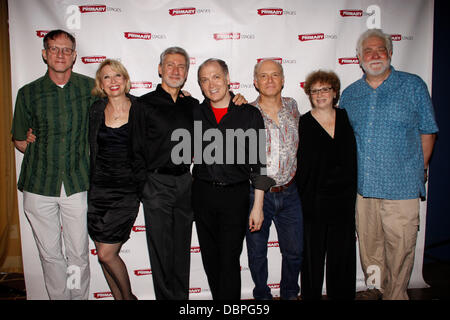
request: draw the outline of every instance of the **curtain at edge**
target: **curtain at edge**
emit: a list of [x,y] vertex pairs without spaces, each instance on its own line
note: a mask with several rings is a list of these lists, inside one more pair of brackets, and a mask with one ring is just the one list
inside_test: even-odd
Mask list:
[[18,208],[17,200],[16,181],[15,154],[10,132],[12,119],[11,75],[8,18],[8,5],[7,0],[0,0],[0,107],[0,195],[0,272],[15,273],[23,273]]

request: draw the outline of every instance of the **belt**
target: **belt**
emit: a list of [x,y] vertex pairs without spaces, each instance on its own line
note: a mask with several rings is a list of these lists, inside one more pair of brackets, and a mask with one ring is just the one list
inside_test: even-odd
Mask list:
[[280,186],[271,187],[269,191],[269,192],[278,193],[283,191],[287,189],[291,184],[295,182],[295,178],[292,178],[287,184]]
[[168,167],[164,167],[153,169],[148,172],[152,173],[155,173],[167,175],[179,176],[189,172],[189,168],[184,166],[179,166],[177,167],[170,168]]
[[243,184],[247,184],[249,183],[247,180],[235,183],[227,183],[216,181],[209,181],[201,179],[197,179],[197,180],[209,185],[210,185],[216,188],[226,188],[238,186]]

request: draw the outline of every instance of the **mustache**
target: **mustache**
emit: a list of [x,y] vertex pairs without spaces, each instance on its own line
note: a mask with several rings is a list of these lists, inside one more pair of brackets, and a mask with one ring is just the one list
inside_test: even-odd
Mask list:
[[373,64],[380,63],[384,64],[386,62],[383,60],[372,60],[374,61],[370,61],[370,62],[366,64],[369,66]]

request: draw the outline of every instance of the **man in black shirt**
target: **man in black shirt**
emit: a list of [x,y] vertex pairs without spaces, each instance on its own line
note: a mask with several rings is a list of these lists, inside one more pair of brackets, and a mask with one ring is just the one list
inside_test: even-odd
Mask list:
[[[196,128],[201,126],[203,144],[200,152],[194,152],[193,206],[203,263],[213,298],[221,300],[229,299],[238,300],[241,292],[240,257],[248,220],[251,231],[260,230],[263,219],[263,204],[264,192],[274,184],[273,180],[262,174],[265,163],[265,142],[264,129],[264,122],[258,109],[248,104],[237,107],[232,101],[233,94],[229,90],[229,75],[226,63],[218,59],[208,59],[198,68],[198,82],[206,99],[198,108],[194,108],[194,119]],[[255,199],[249,218],[249,186],[250,180],[255,188]]]
[[170,138],[174,130],[183,129],[193,133],[193,106],[198,105],[198,101],[192,97],[186,96],[180,91],[187,77],[189,66],[189,56],[183,48],[173,47],[165,50],[161,55],[158,70],[162,80],[155,90],[139,98],[144,104],[130,111],[131,135],[131,143],[134,175],[141,186],[141,200],[143,204],[148,248],[151,265],[155,295],[157,300],[188,300],[189,292],[190,250],[193,215],[191,207],[191,187],[192,179],[189,169],[190,163],[174,164],[171,158],[171,150],[177,143]]

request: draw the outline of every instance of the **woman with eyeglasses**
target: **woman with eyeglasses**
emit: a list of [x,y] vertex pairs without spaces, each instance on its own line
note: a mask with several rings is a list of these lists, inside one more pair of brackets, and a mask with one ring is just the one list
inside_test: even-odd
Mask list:
[[89,123],[89,135],[91,164],[90,189],[88,195],[88,231],[95,244],[99,262],[115,300],[135,300],[136,298],[132,292],[126,265],[119,255],[121,247],[128,239],[139,209],[139,204],[137,188],[133,178],[129,150],[129,124],[128,120],[130,110],[137,103],[136,98],[128,94],[131,85],[128,73],[124,66],[119,61],[107,59],[99,67],[96,73],[95,84],[92,94],[101,98],[91,105]]
[[340,92],[340,81],[336,73],[319,70],[311,73],[307,77],[304,89],[312,105],[312,110],[300,117],[299,126],[298,166],[296,179],[302,203],[304,218],[304,257],[301,275],[301,288],[302,300],[317,300],[322,298],[325,260],[326,260],[326,288],[328,299],[354,299],[356,282],[356,247],[355,224],[356,176],[356,144],[354,134],[345,110],[337,108]]

